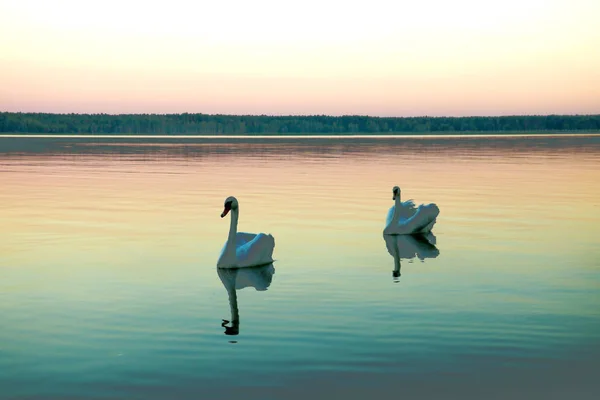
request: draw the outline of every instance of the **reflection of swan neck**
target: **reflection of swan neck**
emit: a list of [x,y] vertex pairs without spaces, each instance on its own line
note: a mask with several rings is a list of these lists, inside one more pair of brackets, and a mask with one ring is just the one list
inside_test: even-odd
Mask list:
[[393,274],[392,274],[394,278],[398,278],[400,275],[400,271],[401,267],[399,249],[397,241],[394,238],[394,247],[393,245],[394,252],[393,256],[394,258],[394,269]]
[[234,251],[235,249],[236,237],[237,233],[237,229],[239,213],[239,208],[236,208],[231,210],[230,224],[230,228],[228,238],[228,243],[227,241],[228,246],[233,246]]
[[237,302],[237,292],[233,286],[231,289],[228,289],[228,294],[230,306],[231,316],[232,322],[239,322],[239,312]]

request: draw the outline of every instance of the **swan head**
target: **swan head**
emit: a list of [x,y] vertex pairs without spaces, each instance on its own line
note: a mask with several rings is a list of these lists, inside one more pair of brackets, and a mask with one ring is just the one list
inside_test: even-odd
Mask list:
[[395,200],[397,196],[398,198],[400,195],[400,190],[399,186],[394,186],[393,189],[393,198],[391,199]]
[[225,217],[231,209],[232,210],[237,210],[238,208],[238,202],[236,198],[232,196],[231,196],[226,199],[225,198],[224,206],[224,210],[221,215],[221,218]]

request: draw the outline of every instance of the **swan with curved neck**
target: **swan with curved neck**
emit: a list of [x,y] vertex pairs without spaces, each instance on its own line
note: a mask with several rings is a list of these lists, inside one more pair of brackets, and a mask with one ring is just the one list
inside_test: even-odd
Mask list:
[[239,268],[259,266],[273,262],[272,254],[275,246],[273,235],[261,233],[256,234],[252,233],[238,232],[237,229],[239,217],[239,202],[235,197],[231,196],[224,201],[224,209],[220,216],[223,218],[229,213],[231,213],[229,234],[226,242],[222,250],[217,263],[217,268]]
[[412,199],[404,202],[401,201],[401,191],[398,186],[394,186],[392,191],[395,204],[389,209],[384,230],[384,234],[408,234],[425,233],[431,231],[439,213],[439,209],[437,205],[432,203],[426,205],[422,204],[416,207]]

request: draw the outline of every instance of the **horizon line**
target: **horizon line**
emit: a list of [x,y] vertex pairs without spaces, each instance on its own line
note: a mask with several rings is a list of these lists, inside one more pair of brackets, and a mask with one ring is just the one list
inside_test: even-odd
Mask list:
[[96,112],[92,113],[64,112],[50,112],[28,111],[0,111],[0,114],[36,114],[59,115],[96,115],[119,116],[141,116],[145,115],[156,116],[195,115],[217,116],[238,117],[271,117],[275,118],[298,117],[324,117],[337,118],[352,117],[387,118],[493,118],[516,117],[546,117],[550,116],[567,117],[579,117],[584,116],[593,117],[600,116],[600,112],[595,114],[558,114],[554,113],[548,114],[513,114],[491,115],[473,115],[453,116],[449,115],[445,116],[420,115],[416,116],[382,116],[363,114],[344,114],[340,115],[322,114],[237,114],[215,113],[192,112],[168,113],[116,113]]

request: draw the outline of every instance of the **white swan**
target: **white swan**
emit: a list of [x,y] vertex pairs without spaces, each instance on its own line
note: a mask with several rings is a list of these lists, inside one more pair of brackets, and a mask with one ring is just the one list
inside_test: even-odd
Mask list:
[[[249,287],[253,287],[258,291],[265,291],[270,286],[275,270],[273,264],[269,264],[257,267],[231,269],[221,268],[217,268],[218,275],[228,293],[231,315],[231,321],[223,319],[221,326],[225,328],[225,335],[239,335],[239,330],[240,320],[237,299],[237,290]],[[231,322],[231,326],[226,325]]]
[[411,200],[401,202],[400,189],[397,185],[393,187],[393,199],[396,204],[389,209],[386,219],[386,223],[383,234],[405,234],[426,233],[430,231],[433,227],[439,214],[439,209],[437,205],[433,203],[426,205],[422,204],[415,208],[415,203]]
[[397,279],[400,275],[400,270],[401,266],[400,259],[412,259],[416,257],[422,261],[427,258],[435,258],[439,255],[439,251],[436,246],[436,237],[430,232],[425,234],[403,235],[383,235],[388,252],[394,259],[394,264],[393,277]]
[[260,233],[256,234],[251,233],[237,232],[237,228],[239,215],[239,204],[235,197],[230,196],[225,200],[223,213],[221,214],[221,218],[226,216],[231,210],[231,217],[230,228],[227,240],[221,251],[217,264],[217,268],[243,268],[263,265],[273,262],[272,256],[275,244],[273,236],[269,234]]

